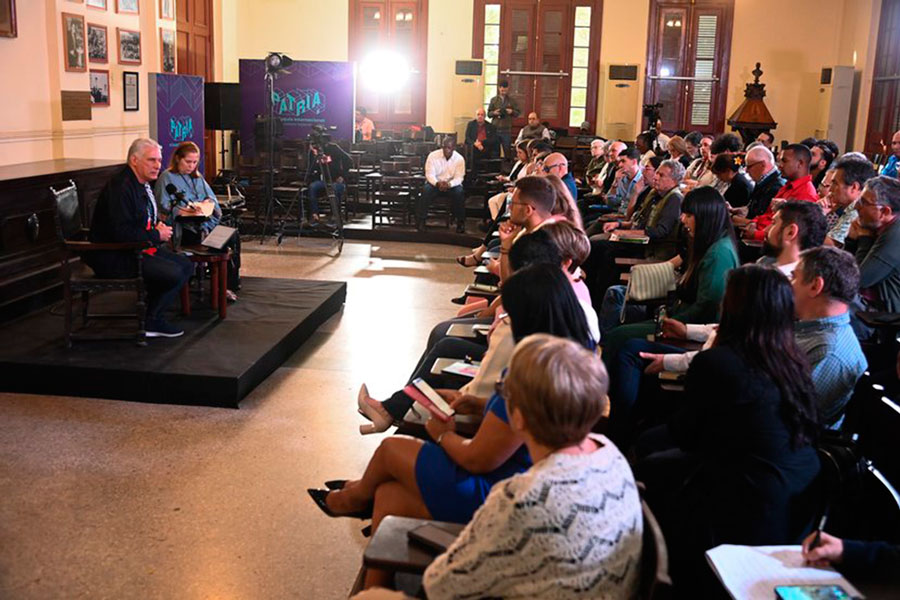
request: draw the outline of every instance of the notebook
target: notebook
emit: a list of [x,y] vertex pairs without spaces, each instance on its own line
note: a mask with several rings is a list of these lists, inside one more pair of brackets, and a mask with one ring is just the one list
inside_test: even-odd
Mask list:
[[772,600],[775,596],[774,587],[784,585],[837,585],[843,587],[854,598],[863,598],[862,594],[834,569],[807,566],[803,558],[800,545],[784,546],[744,546],[723,544],[705,552],[707,560],[729,594],[736,600]]

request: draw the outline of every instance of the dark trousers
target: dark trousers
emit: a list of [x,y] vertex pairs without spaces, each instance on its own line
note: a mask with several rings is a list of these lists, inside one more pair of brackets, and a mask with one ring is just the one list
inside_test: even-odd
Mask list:
[[[319,210],[318,198],[327,192],[326,184],[320,180],[316,180],[311,182],[308,189],[310,214],[317,214]],[[345,194],[346,188],[345,184],[340,182],[333,183],[334,197],[329,199],[331,203],[332,218],[339,222],[340,219],[340,206]]]
[[465,197],[463,186],[459,185],[452,187],[445,191],[442,191],[428,183],[425,183],[423,193],[418,197],[416,205],[416,215],[418,224],[424,224],[427,216],[428,210],[435,198],[439,196],[444,196],[448,197],[450,202],[451,212],[458,223],[464,223],[465,219]]
[[194,266],[191,261],[164,248],[157,248],[155,255],[145,255],[142,264],[143,276],[147,290],[147,322],[161,319],[164,312],[178,295],[181,289],[188,281],[193,273]]
[[[225,247],[231,250],[232,254],[227,264],[227,289],[234,291],[240,290],[241,239],[240,241],[240,233],[236,231]],[[188,246],[200,244],[206,233],[199,233],[189,229],[184,229],[182,235],[182,239],[181,243]]]
[[[458,338],[445,337],[433,346],[420,361],[410,378],[409,382],[420,377],[426,381],[432,388],[457,389],[465,383],[466,379],[451,375],[435,375],[430,372],[432,365],[437,358],[447,358],[462,359],[469,357],[473,360],[481,360],[486,351],[486,346]],[[415,402],[400,389],[382,403],[384,407],[396,421],[401,421]]]

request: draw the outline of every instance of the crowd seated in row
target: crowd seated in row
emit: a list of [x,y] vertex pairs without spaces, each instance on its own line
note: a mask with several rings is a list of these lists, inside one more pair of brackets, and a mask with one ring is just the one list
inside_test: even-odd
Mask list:
[[[644,497],[663,527],[677,597],[717,597],[723,594],[703,553],[718,544],[801,544],[808,560],[884,571],[898,562],[896,545],[851,541],[822,532],[817,549],[808,538],[818,514],[823,473],[816,448],[822,439],[843,434],[857,383],[868,368],[877,339],[856,316],[858,309],[900,311],[900,183],[854,152],[841,156],[827,139],[787,145],[775,159],[772,136],[762,134],[745,149],[738,135],[707,136],[684,131],[661,142],[643,134],[632,143],[595,141],[584,176],[574,180],[565,157],[540,138],[519,143],[509,189],[491,198],[490,232],[476,251],[459,259],[463,267],[476,268],[475,282],[499,285],[499,295],[492,300],[465,293],[458,318],[436,325],[410,379],[425,378],[458,413],[481,421],[469,440],[449,421],[429,417],[420,438],[395,435],[383,441],[359,479],[326,481],[327,490],[309,490],[314,500],[329,516],[371,517],[374,531],[388,514],[467,523],[459,538],[425,571],[424,588],[430,598],[532,596],[635,598],[640,568],[642,522],[633,473],[646,489]],[[402,389],[380,403],[362,386],[357,405],[375,432],[397,425],[411,434],[410,422],[428,414]],[[666,290],[649,302],[631,301],[638,265],[665,272]],[[438,357],[481,360],[469,383],[430,372]],[[491,326],[487,339],[454,337],[449,328],[461,324]],[[368,570],[366,586],[391,585],[390,573]],[[679,385],[661,386],[663,372]],[[654,304],[664,309],[652,320]]]

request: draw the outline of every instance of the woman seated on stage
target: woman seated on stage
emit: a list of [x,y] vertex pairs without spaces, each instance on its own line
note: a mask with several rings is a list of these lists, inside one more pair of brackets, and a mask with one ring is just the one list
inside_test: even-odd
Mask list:
[[[434,388],[449,388],[458,380],[431,373],[431,368],[437,358],[473,359],[482,362],[475,377],[456,392],[451,389],[443,389],[445,393],[455,399],[467,395],[487,397],[491,394],[493,383],[508,363],[514,343],[508,317],[502,316],[491,321],[480,319],[460,319],[443,322],[432,331],[427,351],[419,361],[409,381],[421,376]],[[589,292],[580,278],[579,266],[589,251],[589,244],[582,231],[567,221],[560,221],[543,227],[522,238],[512,249],[509,256],[511,265],[514,270],[537,264],[561,265],[584,312],[591,338],[596,343],[599,339],[598,319],[590,302]],[[362,384],[358,397],[358,411],[373,423],[359,427],[362,434],[383,432],[396,423],[400,423],[413,404],[413,399],[402,390],[396,392],[387,400],[380,402],[369,395],[367,386]],[[445,334],[453,323],[470,324],[492,322],[486,345],[476,340],[453,337]],[[533,324],[522,326],[521,330],[542,331],[547,325],[538,320],[533,322],[535,315],[524,314],[522,318]],[[506,310],[501,307],[497,314],[504,315]]]
[[[683,202],[681,219],[688,236],[688,253],[683,275],[677,280],[676,301],[667,311],[667,316],[685,323],[710,323],[718,321],[721,300],[724,294],[727,273],[739,265],[735,238],[726,203],[719,192],[707,185],[688,192]],[[624,301],[625,287],[616,285],[609,288],[604,297],[600,315],[601,331],[603,335],[603,360],[609,366],[621,346],[629,339],[647,336],[655,332],[654,320],[644,320],[648,315],[643,307],[627,306],[624,320],[631,323],[615,326],[619,321]],[[670,261],[676,267],[682,263],[681,257],[677,256]]]
[[[484,418],[472,440],[454,433],[454,421],[427,420],[426,429],[434,442],[396,435],[384,440],[374,454],[361,479],[348,482],[337,481],[329,482],[334,491],[310,489],[309,493],[318,506],[329,516],[373,517],[373,531],[386,515],[399,515],[467,523],[496,482],[528,469],[532,462],[521,435],[510,426],[503,398],[495,393],[490,399],[470,397],[455,399],[445,394],[459,414],[482,414]],[[504,305],[508,312],[514,340],[518,341],[533,333],[547,333],[570,339],[590,350],[594,348],[582,310],[568,280],[557,265],[533,265],[517,272],[509,278],[503,289]]]
[[[607,376],[601,361],[576,343],[542,334],[529,336],[517,345],[501,388],[511,428],[523,439],[535,465],[497,485],[453,544],[426,569],[423,582],[428,598],[435,600],[464,597],[579,598],[634,598],[638,589],[643,525],[640,502],[631,469],[620,451],[606,437],[590,433],[592,427],[606,409]],[[575,514],[579,515],[569,528],[559,527]],[[521,542],[534,531],[540,532],[528,545]]]
[[[161,213],[168,216],[167,223],[181,232],[180,239],[172,241],[175,246],[183,246],[199,245],[206,236],[218,225],[222,217],[222,211],[214,192],[198,170],[200,155],[199,147],[193,142],[187,141],[179,144],[173,152],[169,168],[160,174],[155,185],[154,193]],[[229,301],[237,300],[233,290],[239,289],[239,260],[236,246],[238,233],[236,231],[229,245],[232,250],[232,257],[228,264],[228,288],[226,295]]]

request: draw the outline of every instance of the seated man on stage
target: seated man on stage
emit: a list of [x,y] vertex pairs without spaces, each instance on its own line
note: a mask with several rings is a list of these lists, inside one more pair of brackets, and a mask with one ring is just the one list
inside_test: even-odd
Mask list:
[[428,155],[424,169],[426,181],[423,192],[417,200],[416,212],[417,230],[424,231],[428,210],[436,196],[441,195],[449,197],[452,212],[457,222],[456,233],[465,233],[465,196],[462,184],[465,176],[465,159],[455,151],[456,143],[452,137],[445,137],[441,149],[433,151]]
[[[90,241],[100,243],[148,241],[151,246],[144,251],[142,274],[147,288],[146,337],[177,337],[185,333],[181,329],[165,321],[162,314],[192,275],[193,265],[189,260],[162,247],[162,243],[170,240],[173,229],[160,221],[154,196],[150,183],[158,177],[161,167],[161,150],[158,143],[149,139],[136,139],[129,148],[126,167],[109,181],[102,191],[95,206],[90,233]],[[88,264],[100,278],[133,278],[136,267],[131,252],[92,252]]]
[[478,164],[481,160],[494,158],[498,155],[499,143],[496,127],[485,120],[486,114],[484,108],[479,108],[476,112],[476,118],[468,123],[466,130],[465,141],[466,145],[472,148],[472,153],[473,167],[477,169]]

